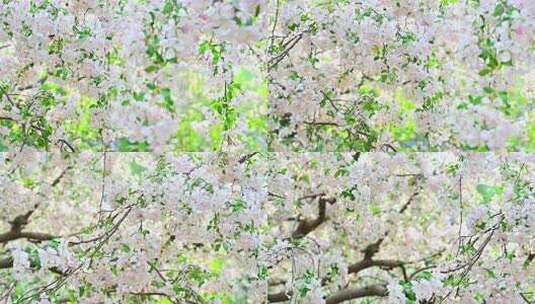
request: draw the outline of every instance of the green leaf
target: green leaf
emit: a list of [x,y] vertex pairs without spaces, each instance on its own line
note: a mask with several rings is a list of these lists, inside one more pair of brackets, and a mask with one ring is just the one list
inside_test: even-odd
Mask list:
[[380,214],[382,210],[381,209],[381,208],[377,206],[372,204],[373,205],[369,205],[369,208],[368,208],[371,214],[375,216]]
[[165,4],[163,9],[163,13],[166,14],[171,14],[169,13],[173,12],[174,8],[173,2],[168,0]]
[[135,161],[131,161],[129,164],[129,168],[132,173],[133,174],[137,176],[142,176],[143,174],[147,169],[147,168],[139,164]]
[[172,304],[173,302],[167,298],[161,298],[163,299],[159,299],[156,303],[157,304]]
[[239,199],[237,199],[230,203],[230,207],[231,207],[233,213],[238,213],[243,210],[247,208],[247,202],[244,202],[246,201]]
[[447,6],[450,5],[455,4],[460,0],[440,0],[440,4],[443,6]]
[[397,140],[404,143],[404,142],[408,142],[410,140],[415,136],[417,127],[416,125],[416,121],[412,118],[410,119],[400,126],[396,126],[393,124],[390,125],[390,132],[396,140]]
[[148,143],[146,142],[139,142],[131,141],[128,139],[123,137],[118,139],[116,144],[119,152],[148,152],[150,151],[150,147]]
[[528,150],[531,151],[535,151],[535,122],[533,122],[529,124],[527,128],[528,142]]
[[171,90],[168,88],[164,88],[162,89],[161,90],[161,94],[164,99],[162,105],[169,111],[173,113],[175,112],[175,108]]
[[497,17],[501,16],[505,11],[505,8],[503,4],[499,3],[498,3],[495,8],[494,12],[493,13],[494,16]]
[[495,195],[500,194],[503,192],[503,188],[496,186],[492,186],[484,184],[478,184],[476,187],[477,192],[481,195],[481,199],[482,197],[481,203],[486,204],[490,203],[490,202]]
[[16,285],[15,290],[15,296],[18,300],[20,298],[24,295],[25,289],[24,283],[20,282]]
[[145,68],[145,70],[147,73],[151,73],[156,71],[159,70],[159,66],[155,65],[149,65],[149,66]]
[[25,250],[28,254],[28,255],[30,262],[31,267],[33,267],[39,269],[41,268],[41,262],[39,257],[39,253],[37,249],[38,248],[26,248]]
[[222,257],[214,257],[210,262],[208,266],[208,270],[212,273],[218,276],[220,275],[224,267],[225,261]]

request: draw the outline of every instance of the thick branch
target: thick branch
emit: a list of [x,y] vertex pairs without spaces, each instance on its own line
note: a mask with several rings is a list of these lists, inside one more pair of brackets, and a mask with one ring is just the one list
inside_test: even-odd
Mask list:
[[383,268],[390,269],[398,267],[402,267],[406,264],[402,261],[394,260],[373,260],[369,259],[367,260],[365,259],[353,264],[348,267],[348,273],[352,273],[355,274],[365,269],[373,267],[379,267]]
[[[325,300],[325,304],[333,304],[340,303],[351,300],[360,298],[371,297],[385,297],[389,294],[386,286],[377,284],[362,287],[354,288],[348,288],[340,290],[327,297]],[[268,303],[275,303],[282,302],[290,300],[292,293],[279,292],[279,293],[272,294],[268,295]]]
[[[24,238],[37,241],[48,240],[52,239],[57,237],[48,234],[33,232],[24,232],[22,231],[29,223],[30,218],[41,204],[38,202],[29,210],[24,214],[18,215],[12,221],[8,221],[11,226],[10,231],[6,233],[0,235],[0,243],[4,243],[13,240]],[[69,166],[64,169],[59,176],[54,179],[51,184],[51,188],[57,186],[61,180],[65,175],[66,171],[72,168]]]
[[291,292],[288,292],[283,291],[273,294],[268,294],[268,302],[270,303],[274,303],[283,302],[289,300],[291,295]]
[[298,225],[296,229],[292,234],[292,238],[300,238],[305,236],[314,230],[326,220],[326,203],[333,204],[336,202],[336,198],[325,198],[321,195],[319,198],[318,217],[312,220],[301,220]]
[[[350,288],[339,291],[330,296],[326,299],[326,303],[337,303],[363,297],[374,296],[378,296],[382,297],[387,295],[387,289],[382,285],[372,285],[360,288]],[[403,261],[393,260],[377,260],[365,259],[348,267],[348,273],[357,273],[365,269],[373,267],[379,267],[389,269],[398,267],[402,269],[405,280],[409,280],[405,268],[405,264]],[[282,291],[274,294],[268,294],[268,302],[272,303],[288,301],[292,295],[292,291]],[[326,283],[327,280],[322,280],[322,285]]]
[[[377,296],[382,297],[387,296],[388,292],[386,286],[377,284],[358,288],[351,288],[343,289],[339,291],[334,293],[326,298],[326,304],[334,304],[359,298]],[[268,303],[274,303],[288,301],[292,295],[291,291],[287,293],[285,292],[281,292],[274,294],[268,294]]]
[[[26,214],[16,216],[14,220],[10,221],[11,228],[10,232],[14,234],[16,234],[20,233],[23,228],[28,224],[30,216],[32,215],[35,210],[36,209],[32,209],[25,213]],[[37,207],[38,205],[34,206]]]
[[382,243],[384,240],[384,238],[380,238],[375,242],[366,246],[366,248],[362,250],[362,253],[364,253],[364,259],[362,260],[371,260],[374,255],[380,250],[380,247]]
[[[8,221],[11,226],[10,231],[2,234],[0,234],[0,243],[6,243],[13,240],[21,239],[25,238],[31,241],[38,241],[36,242],[51,240],[59,237],[50,234],[37,232],[28,232],[22,231],[26,226],[29,222],[30,218],[37,209],[39,207],[39,203],[36,203],[33,207],[33,209],[31,209],[24,214],[18,215],[12,221]],[[51,182],[51,188],[57,186],[65,175],[67,171],[72,167],[68,166]]]
[[54,239],[59,237],[50,234],[37,232],[25,232],[13,230],[10,231],[6,233],[0,234],[0,243],[5,243],[10,241],[24,238],[29,240],[32,241],[45,241]]
[[[365,247],[362,251],[364,255],[362,260],[353,264],[348,267],[348,274],[355,274],[365,269],[373,267],[380,267],[386,269],[401,268],[405,280],[409,280],[405,266],[405,262],[397,260],[383,259],[372,259],[379,251],[382,244],[389,232],[386,232],[383,237]],[[327,303],[339,303],[345,301],[362,297],[373,296],[387,296],[387,288],[383,285],[372,285],[361,288],[353,288],[341,290],[327,298]],[[319,196],[318,217],[312,220],[301,220],[296,230],[292,233],[292,237],[296,238],[303,237],[315,229],[326,220],[326,203],[334,204],[337,200],[334,198],[327,199],[322,196],[325,194],[316,194],[307,198]],[[283,291],[272,294],[268,294],[268,302],[272,303],[288,301],[293,293]],[[400,214],[404,213],[418,194],[416,190],[409,198],[399,211]],[[326,283],[327,279],[323,278],[322,284]],[[272,194],[274,197],[279,195]]]
[[387,296],[388,292],[387,288],[383,285],[376,284],[378,285],[371,285],[363,287],[357,288],[349,288],[341,290],[333,294],[326,299],[326,304],[334,304],[359,298],[368,297],[374,296],[383,297]]
[[11,257],[7,257],[9,258],[0,259],[0,269],[2,269],[11,268],[13,265],[13,259]]

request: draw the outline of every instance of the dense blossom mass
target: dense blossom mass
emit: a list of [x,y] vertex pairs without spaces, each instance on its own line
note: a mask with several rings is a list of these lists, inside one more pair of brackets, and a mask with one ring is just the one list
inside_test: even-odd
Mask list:
[[441,151],[455,149],[486,151],[533,151],[535,147],[534,89],[535,53],[535,3],[528,0],[421,0],[417,1],[283,0],[217,0],[7,1],[0,2],[0,90],[1,97],[0,146],[4,151],[27,145],[41,150],[57,146],[67,150],[162,151],[268,150],[275,151]]
[[270,96],[273,149],[277,151],[345,151],[352,150],[367,151],[376,150],[441,151],[453,149],[478,150],[530,150],[534,150],[534,118],[533,114],[535,49],[535,2],[526,0],[498,1],[483,0],[369,1],[304,1],[277,1],[276,12],[279,21],[274,24],[268,52],[272,57],[269,62]]
[[264,149],[266,127],[261,118],[265,115],[267,87],[259,68],[260,59],[254,55],[266,25],[267,2],[256,0],[232,1],[163,1],[0,1],[0,95],[2,99],[0,110],[0,148],[8,151],[24,145],[46,150],[56,145],[65,150],[163,151],[168,150],[194,151],[217,150],[229,146],[228,150],[235,148]]
[[156,303],[214,303],[225,304],[268,303],[332,304],[339,303],[478,304],[535,303],[535,1],[527,0],[65,0],[0,0],[0,303]]
[[75,158],[59,154],[25,153],[4,156],[1,160],[2,256],[0,266],[7,275],[0,279],[2,297],[14,303],[104,302],[153,303],[252,303],[294,301],[301,303],[337,303],[354,298],[373,297],[380,303],[520,303],[532,301],[535,283],[534,256],[535,226],[534,181],[535,157],[526,155],[460,154],[445,152],[416,154],[284,153],[250,154],[241,157],[211,153],[156,156],[150,153],[122,153],[82,154]]

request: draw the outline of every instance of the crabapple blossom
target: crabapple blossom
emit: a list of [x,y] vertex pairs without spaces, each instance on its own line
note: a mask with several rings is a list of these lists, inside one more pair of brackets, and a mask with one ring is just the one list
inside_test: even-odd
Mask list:
[[0,303],[296,303],[327,304],[346,303],[533,303],[535,299],[535,99],[535,1],[522,0],[119,0],[1,0],[0,5]]

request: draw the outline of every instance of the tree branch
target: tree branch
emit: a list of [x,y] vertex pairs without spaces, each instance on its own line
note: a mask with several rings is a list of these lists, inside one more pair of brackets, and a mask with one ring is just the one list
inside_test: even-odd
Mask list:
[[283,291],[273,294],[268,294],[268,302],[270,303],[274,303],[283,302],[289,300],[292,293],[290,292]]
[[404,267],[405,263],[405,262],[397,260],[382,259],[375,260],[369,259],[367,260],[365,259],[353,264],[348,267],[348,273],[356,274],[357,273],[365,269],[373,267],[379,267],[383,268],[390,269],[398,267]]
[[369,297],[374,296],[383,297],[387,296],[388,292],[386,286],[377,284],[375,285],[371,285],[363,287],[355,288],[349,288],[338,291],[326,298],[326,304],[335,304],[354,299],[365,297]]
[[8,257],[6,258],[0,259],[0,269],[2,269],[11,268],[13,265],[13,261],[12,257]]
[[[6,257],[8,258],[0,259],[0,269],[5,269],[12,268],[14,262],[12,257]],[[66,275],[65,273],[58,268],[56,267],[52,267],[48,268],[49,271],[60,275]],[[35,265],[30,265],[33,267],[35,267]]]
[[[389,233],[387,231],[384,236],[373,243],[369,244],[361,251],[364,255],[362,260],[353,264],[348,267],[348,274],[355,274],[365,269],[373,267],[379,267],[386,269],[401,268],[404,280],[409,281],[405,265],[408,263],[399,260],[383,259],[372,259],[379,251],[381,245]],[[326,203],[334,204],[337,198],[325,198],[324,193],[320,193],[301,197],[303,199],[319,197],[318,217],[312,220],[301,220],[297,228],[292,234],[293,239],[303,237],[315,229],[326,220]],[[345,289],[335,293],[326,299],[327,302],[332,304],[362,297],[373,296],[387,296],[387,288],[383,285],[371,285],[366,287]],[[292,295],[291,291],[283,291],[273,294],[268,294],[268,302],[272,303],[281,302],[289,300]],[[400,214],[404,213],[412,202],[419,192],[415,190],[399,211]],[[322,281],[322,285],[326,284],[328,280],[324,278]],[[277,197],[279,195],[270,194]]]
[[418,194],[418,191],[415,191],[409,198],[405,204],[402,207],[399,212],[401,214],[405,212],[414,199]]
[[37,232],[26,232],[14,230],[12,230],[6,233],[0,234],[0,243],[6,243],[10,241],[24,238],[29,240],[32,241],[36,241],[38,242],[50,240],[54,239],[59,237],[50,234]]
[[[25,238],[29,240],[38,242],[42,241],[51,240],[59,237],[50,234],[38,232],[27,232],[21,231],[28,225],[31,215],[36,211],[40,204],[39,202],[34,205],[32,209],[23,214],[16,216],[12,221],[8,221],[11,226],[10,231],[0,234],[0,243],[6,243],[10,241]],[[73,167],[68,166],[50,183],[51,187],[57,186],[63,178],[68,170]]]
[[272,58],[268,61],[268,70],[272,69],[283,60],[296,45],[303,37],[303,33],[299,33],[299,34],[291,39],[286,43],[282,46],[284,47],[288,46],[285,50],[278,55]]
[[380,238],[375,242],[366,246],[367,247],[360,252],[364,253],[364,259],[362,260],[371,260],[374,255],[380,250],[380,247],[382,243],[384,240],[384,238]]
[[[334,304],[359,298],[376,296],[381,297],[387,296],[388,292],[386,286],[378,284],[363,287],[355,288],[348,288],[340,290],[332,294],[326,298],[326,304]],[[268,294],[268,303],[274,303],[288,301],[292,295],[291,291],[287,293],[283,291],[275,294]]]
[[318,211],[318,215],[315,219],[309,220],[301,220],[298,225],[296,229],[292,234],[292,238],[300,238],[305,236],[314,230],[326,220],[326,204],[328,203],[332,205],[336,202],[336,198],[327,198],[323,197],[324,193],[319,195]]
[[254,152],[247,154],[239,158],[238,163],[242,164],[246,162],[248,160],[255,156],[255,155],[259,153],[260,152]]

